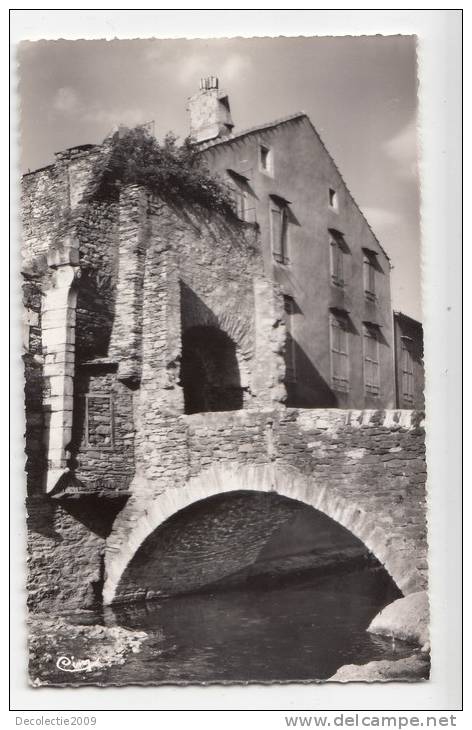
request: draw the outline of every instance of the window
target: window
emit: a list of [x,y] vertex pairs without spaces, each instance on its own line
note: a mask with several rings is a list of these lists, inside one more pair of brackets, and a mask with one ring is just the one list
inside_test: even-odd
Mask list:
[[271,148],[261,144],[259,147],[259,162],[260,170],[272,176],[273,174],[273,156]]
[[331,352],[331,365],[332,383],[333,389],[345,392],[349,392],[349,359],[348,338],[349,336],[347,316],[340,314],[331,314],[330,318]]
[[293,315],[295,314],[296,308],[293,298],[289,296],[284,296],[285,323],[286,325],[286,381],[292,382],[296,380],[296,371],[295,342],[293,338]]
[[365,390],[367,394],[378,396],[380,392],[380,376],[379,353],[379,333],[378,328],[372,325],[364,325],[364,378]]
[[256,210],[253,195],[249,183],[249,178],[245,175],[232,169],[228,168],[227,171],[230,181],[229,186],[231,190],[234,202],[234,207],[237,216],[240,220],[251,223],[256,223]]
[[288,251],[288,205],[271,199],[270,206],[270,224],[271,246],[274,259],[280,263],[289,264]]
[[376,272],[375,274],[376,266],[375,255],[364,250],[363,274],[364,276],[364,291],[367,298],[373,301],[376,297]]
[[236,213],[239,219],[246,220],[247,200],[245,192],[237,188],[233,190],[233,194],[235,203]]
[[328,193],[329,206],[335,210],[339,209],[338,208],[338,205],[337,194],[335,190],[331,188],[329,188]]
[[246,191],[236,187],[233,190],[236,214],[239,219],[245,222],[252,223],[256,223],[256,209],[253,200],[247,191]]
[[344,287],[344,252],[339,237],[332,234],[330,236],[330,251],[331,277],[332,283],[340,287]]
[[402,337],[401,340],[401,365],[402,387],[402,396],[404,400],[412,404],[414,400],[414,359],[410,347],[409,339]]

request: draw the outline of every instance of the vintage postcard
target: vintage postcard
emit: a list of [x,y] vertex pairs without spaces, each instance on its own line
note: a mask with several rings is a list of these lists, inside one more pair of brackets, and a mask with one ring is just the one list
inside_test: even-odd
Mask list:
[[28,546],[29,675],[32,686],[165,684],[424,681],[429,678],[428,549],[426,506],[425,415],[419,216],[417,39],[413,34],[315,37],[23,41],[17,48],[20,106],[22,249]]

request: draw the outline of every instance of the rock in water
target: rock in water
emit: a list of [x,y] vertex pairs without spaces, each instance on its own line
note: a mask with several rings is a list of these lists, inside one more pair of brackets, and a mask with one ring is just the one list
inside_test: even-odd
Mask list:
[[367,630],[372,633],[396,638],[417,644],[425,650],[429,649],[429,604],[427,592],[423,591],[410,594],[393,602],[384,608],[373,620]]
[[397,660],[387,660],[375,661],[362,665],[354,665],[354,664],[342,666],[328,681],[346,682],[355,681],[373,682],[378,681],[384,682],[389,681],[416,681],[429,678],[429,660],[426,654],[415,654],[409,657]]

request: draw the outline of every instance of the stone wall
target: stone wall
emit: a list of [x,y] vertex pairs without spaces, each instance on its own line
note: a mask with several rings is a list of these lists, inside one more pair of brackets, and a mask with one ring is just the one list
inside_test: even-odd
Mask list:
[[[31,577],[33,607],[84,606],[101,596],[103,582],[105,601],[144,596],[148,590],[179,591],[204,586],[227,571],[233,572],[251,565],[279,525],[297,510],[298,502],[315,508],[357,536],[385,567],[405,594],[424,588],[427,582],[424,441],[422,415],[409,412],[307,411],[283,410],[269,412],[241,411],[164,418],[155,434],[156,449],[149,441],[146,449],[136,450],[139,457],[129,499],[126,494],[96,496],[68,494],[58,500],[41,498],[30,503]],[[263,499],[238,503],[236,520],[233,500],[242,492],[260,493],[262,499],[277,495],[296,501],[282,507]],[[200,513],[192,510],[192,523],[185,530],[172,528],[172,520],[186,508],[201,502]],[[218,539],[209,539],[209,522],[218,521]],[[150,584],[146,577],[155,572],[162,580],[162,588]],[[218,497],[217,509],[208,509],[206,499]],[[218,553],[232,556],[228,563],[218,562]],[[167,444],[164,454],[159,449],[159,439]],[[142,459],[147,460],[146,479]],[[57,578],[52,591],[51,575]]]
[[53,499],[37,496],[28,499],[26,503],[28,518],[28,579],[27,584],[28,606],[32,610],[66,609],[70,607],[89,608],[101,602],[104,573],[104,556],[106,541],[117,513],[123,508],[126,498],[119,495],[103,497],[83,494],[79,497],[70,494],[68,498]]
[[25,267],[37,262],[38,257],[45,257],[49,249],[66,226],[70,216],[80,206],[84,192],[89,188],[93,168],[100,156],[106,152],[106,146],[83,145],[56,154],[55,163],[39,170],[24,175],[22,182],[22,256]]
[[25,468],[27,476],[27,494],[31,495],[41,490],[42,479],[45,469],[45,452],[43,440],[44,426],[44,417],[42,405],[44,383],[43,378],[43,362],[41,332],[41,306],[42,294],[40,286],[35,280],[26,279],[23,285],[23,300],[24,304],[23,323],[23,358],[25,377],[25,447],[26,461]]
[[[426,550],[424,433],[421,414],[405,411],[299,411],[292,408],[263,413],[250,411],[181,417],[181,435],[186,434],[185,464],[179,465],[179,452],[169,462],[171,478],[161,473],[160,479],[143,482],[118,518],[107,542],[105,600],[110,601],[130,594],[130,586],[120,582],[127,566],[147,539],[173,515],[196,502],[225,493],[242,491],[273,492],[313,507],[339,523],[362,541],[387,570],[404,593],[425,588],[427,580],[427,563]],[[149,450],[146,457],[157,466],[160,454]],[[241,560],[241,568],[248,559],[249,550]],[[203,584],[210,576],[199,575]],[[251,522],[248,518],[248,543]]]
[[327,567],[339,569],[347,565],[365,565],[369,552],[351,533],[321,513],[300,502],[272,493],[268,494],[252,491],[236,491],[229,494],[225,493],[196,502],[172,516],[147,538],[129,563],[121,579],[117,600],[144,599],[212,588],[216,582],[221,587],[227,588],[251,577],[253,585],[260,585],[261,579],[270,580],[286,573],[305,571],[326,571]]
[[133,392],[117,378],[116,372],[111,372],[108,365],[84,366],[78,370],[75,381],[74,412],[74,425],[70,449],[71,457],[71,465],[74,475],[74,485],[80,491],[102,493],[106,491],[112,493],[127,491],[134,474],[134,441],[135,435],[133,409]]
[[[90,533],[87,525],[96,518],[108,522],[118,503],[150,482],[160,490],[188,475],[187,429],[182,417],[184,402],[180,370],[184,332],[193,327],[217,328],[235,344],[246,408],[264,398],[272,403],[283,398],[283,336],[277,294],[265,295],[268,284],[263,276],[256,228],[194,206],[178,206],[160,199],[133,185],[122,189],[118,201],[92,198],[94,164],[105,149],[80,148],[58,155],[53,166],[25,177],[23,192],[24,228],[23,265],[24,276],[27,466],[30,519],[32,603],[72,601],[74,592],[68,586],[81,577],[81,589],[75,592],[78,604],[95,595],[104,544],[104,530]],[[49,569],[59,571],[67,563],[67,573],[61,586],[49,592]],[[266,372],[264,387],[253,385],[253,371]],[[256,326],[270,348],[256,348]],[[47,329],[40,327],[46,315]]]
[[150,535],[128,566],[121,582],[119,598],[149,598],[159,595],[166,595],[195,590],[219,580],[253,564],[261,551],[276,530],[295,517],[301,507],[297,503],[267,495],[243,492],[236,492],[230,495],[219,495],[195,504],[192,508],[178,513],[159,529]]
[[[353,533],[384,564],[404,594],[425,587],[426,556],[424,435],[420,415],[402,411],[297,410],[284,408],[284,333],[282,292],[264,276],[257,228],[196,206],[173,204],[134,186],[121,189],[119,201],[87,201],[81,196],[89,188],[94,161],[100,152],[94,149],[79,149],[57,157],[55,165],[25,180],[25,342],[30,601],[33,608],[91,605],[103,597],[107,603],[123,595],[142,595],[146,590],[142,565],[127,587],[123,575],[148,538],[175,514],[198,501],[240,491],[260,492],[262,498],[232,510],[221,500],[220,554],[232,555],[227,567],[233,572],[252,563],[290,507],[267,509],[268,491],[315,508]],[[186,415],[180,367],[188,333],[221,332],[234,346],[242,405],[240,410]],[[220,570],[205,525],[206,507],[192,528],[195,555],[201,556],[189,582],[189,571],[179,566],[179,542],[161,567],[162,583],[183,590],[190,582],[193,589],[213,579]],[[53,420],[58,439],[50,439]],[[52,408],[51,399],[59,399],[63,405]],[[201,336],[202,350],[210,340]]]

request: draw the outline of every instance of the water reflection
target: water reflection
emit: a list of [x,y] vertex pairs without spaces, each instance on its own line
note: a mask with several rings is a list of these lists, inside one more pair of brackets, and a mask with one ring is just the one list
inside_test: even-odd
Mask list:
[[103,680],[123,684],[135,682],[165,683],[170,682],[274,681],[321,680],[332,676],[340,666],[350,663],[365,663],[373,660],[406,656],[411,653],[411,647],[399,641],[393,648],[390,641],[367,633],[366,629],[375,614],[400,594],[384,570],[370,568],[346,574],[323,578],[307,576],[283,585],[246,588],[180,596],[157,602],[121,606],[106,610],[105,621],[133,629],[143,630],[150,634],[141,653],[133,656],[122,666],[110,668]]

